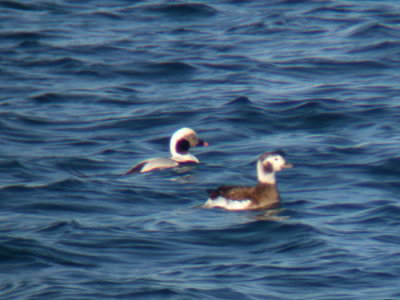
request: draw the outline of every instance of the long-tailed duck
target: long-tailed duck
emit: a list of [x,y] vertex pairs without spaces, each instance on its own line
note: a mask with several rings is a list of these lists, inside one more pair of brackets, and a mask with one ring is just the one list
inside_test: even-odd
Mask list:
[[124,174],[127,175],[133,173],[143,173],[158,169],[164,169],[176,167],[180,164],[189,163],[199,163],[199,160],[193,155],[189,151],[190,147],[204,146],[208,146],[208,143],[199,139],[195,131],[189,128],[181,128],[175,132],[172,136],[170,140],[170,148],[171,158],[154,158],[143,161],[139,163],[133,167],[127,172]]
[[261,209],[269,209],[276,208],[279,204],[280,198],[276,183],[275,173],[282,170],[284,168],[290,168],[294,166],[286,162],[283,157],[284,153],[280,151],[275,152],[268,152],[261,154],[257,162],[257,170],[258,184],[252,187],[240,186],[223,186],[213,190],[209,191],[210,197],[203,207],[207,208],[220,207],[230,210]]

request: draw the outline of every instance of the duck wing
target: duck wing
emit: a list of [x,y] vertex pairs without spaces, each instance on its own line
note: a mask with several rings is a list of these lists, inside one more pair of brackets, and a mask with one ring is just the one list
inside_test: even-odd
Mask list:
[[139,163],[133,167],[127,172],[124,174],[127,175],[133,173],[143,173],[158,169],[164,169],[171,168],[175,167],[179,165],[179,163],[171,159],[167,158],[154,158]]
[[212,190],[208,191],[211,199],[215,199],[219,197],[223,197],[227,199],[236,200],[250,200],[252,197],[253,192],[254,194],[254,187],[238,186],[221,186],[214,190]]

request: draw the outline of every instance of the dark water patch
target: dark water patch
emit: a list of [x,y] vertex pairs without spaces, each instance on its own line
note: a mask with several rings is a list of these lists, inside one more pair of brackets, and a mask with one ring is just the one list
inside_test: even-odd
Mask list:
[[115,76],[114,72],[110,72],[108,65],[100,63],[96,63],[96,64],[85,65],[80,67],[79,69],[73,70],[74,73],[79,76],[86,80],[88,78],[96,78],[105,80],[110,81],[108,80],[112,80],[116,77]]
[[63,233],[70,233],[75,231],[76,230],[81,228],[81,226],[77,221],[73,220],[74,221],[58,221],[48,224],[43,228],[40,228],[35,231],[38,233],[50,233],[54,234]]
[[376,207],[366,210],[365,210],[356,216],[351,219],[358,224],[368,224],[368,226],[374,224],[374,226],[384,225],[395,226],[400,225],[400,207],[395,204],[383,204]]
[[62,58],[52,59],[46,59],[42,58],[37,60],[31,60],[24,63],[28,67],[33,67],[42,68],[44,67],[49,68],[53,68],[65,71],[69,71],[78,69],[82,67],[85,63],[83,61],[79,60],[69,57],[60,57]]
[[[386,234],[381,234],[383,235],[380,235],[372,238],[380,242],[388,243],[389,244],[400,245],[400,238],[398,236]],[[397,276],[394,274],[392,274],[392,276]]]
[[229,103],[224,104],[224,106],[244,107],[247,107],[253,105],[253,103],[249,98],[244,96],[239,96],[241,97],[238,97],[233,100],[228,102]]
[[5,8],[19,10],[24,10],[28,11],[35,10],[38,8],[34,5],[36,4],[28,4],[15,1],[1,1],[0,3],[0,7],[1,6]]
[[65,179],[63,180],[52,182],[44,186],[46,189],[57,190],[62,190],[75,189],[75,190],[86,187],[86,184],[84,180],[74,179]]
[[109,107],[119,106],[123,107],[136,106],[139,104],[135,99],[136,98],[135,96],[130,99],[121,99],[117,98],[103,97],[94,101],[96,103],[102,105],[111,106]]
[[[232,63],[228,62],[220,64],[210,63],[202,63],[198,65],[200,65],[207,68],[208,69],[214,69],[218,71],[223,70],[231,71],[244,72],[250,69],[248,62],[244,61],[240,63]],[[227,56],[227,60],[230,60],[229,56],[228,58]]]
[[290,128],[313,130],[320,130],[324,128],[328,130],[336,130],[347,126],[345,125],[352,121],[353,118],[351,114],[342,113],[336,112],[322,112],[320,113],[315,113],[300,117],[295,120],[291,118],[291,122]]
[[[63,145],[68,145],[72,147],[87,148],[94,148],[94,147],[103,145],[104,144],[100,141],[96,141],[81,139],[65,139],[59,142]],[[93,160],[93,164],[99,163],[101,162],[97,161]]]
[[349,37],[355,39],[377,39],[377,40],[397,38],[397,40],[400,36],[400,31],[395,28],[391,26],[380,23],[374,22],[368,22],[370,23],[360,25],[349,34]]
[[354,7],[354,6],[350,4],[333,4],[329,6],[327,5],[319,6],[307,12],[310,14],[317,13],[344,13],[346,14],[352,11]]
[[99,18],[104,19],[108,19],[114,21],[120,21],[124,19],[120,14],[115,12],[116,11],[110,12],[112,11],[99,11],[89,14],[95,19]]
[[218,11],[213,7],[209,5],[200,3],[188,2],[186,3],[165,4],[155,5],[150,5],[146,7],[147,11],[152,12],[162,13],[171,17],[181,19],[192,18],[194,17],[199,18],[210,17],[215,15]]
[[[56,164],[60,169],[68,171],[75,170],[81,170],[90,171],[103,170],[108,166],[106,162],[104,161],[100,161],[91,159],[81,158],[67,158],[65,159],[59,160]],[[79,143],[79,146],[93,146],[92,143],[86,144],[88,143]],[[76,145],[78,144],[74,143],[72,144]]]
[[[280,109],[281,121],[285,119],[285,124],[290,124],[290,127],[300,129],[326,128],[331,130],[335,130],[339,127],[346,126],[350,124],[354,125],[367,122],[372,125],[371,120],[370,122],[372,116],[375,120],[382,112],[382,116],[386,108],[378,107],[369,107],[364,109],[356,110],[346,101],[344,101],[326,98],[326,99],[310,98],[310,100],[292,101],[286,101],[272,105]],[[345,151],[348,150],[361,151],[364,149],[357,149],[360,147],[348,146],[347,141],[345,144],[339,143],[340,147]],[[337,141],[329,141],[333,146],[339,142]]]
[[[68,293],[79,298],[83,295],[89,299],[95,299],[99,297],[103,298],[105,297],[109,298],[128,299],[158,299],[156,298],[170,299],[181,298],[179,297],[185,294],[181,292],[179,288],[162,287],[164,285],[160,283],[158,284],[154,282],[156,280],[139,278],[140,279],[124,282],[124,286],[117,289],[114,287],[121,284],[116,281],[94,280],[84,283],[86,292],[78,291],[75,293]],[[130,287],[135,286],[134,292]],[[88,292],[87,290],[91,291],[93,292]]]
[[383,188],[394,193],[398,193],[400,190],[400,182],[398,180],[394,179],[395,180],[386,180],[382,186],[383,186]]
[[301,6],[309,4],[313,4],[313,1],[311,0],[298,0],[300,1],[292,0],[279,0],[274,4],[285,7],[287,5],[291,6],[294,5],[298,4],[298,6]]
[[163,81],[167,79],[167,78],[171,79],[175,78],[177,79],[182,78],[186,76],[190,76],[196,69],[193,65],[186,63],[177,61],[175,62],[163,62],[147,64],[142,65],[140,69],[138,66],[134,66],[130,69],[121,69],[117,71],[120,74],[126,76],[143,79],[146,78],[150,78],[153,80],[159,80]]
[[[89,101],[87,102],[93,101],[94,97],[90,95],[81,93],[83,94],[78,93],[74,94],[56,93],[52,93],[48,92],[46,93],[34,96],[31,97],[31,100],[39,104],[63,104],[67,102],[84,102]],[[28,116],[25,116],[25,119],[28,119]]]
[[[56,53],[60,52],[60,56],[61,55],[65,56],[67,54],[76,52],[81,54],[87,56],[87,58],[81,56],[80,61],[86,62],[86,65],[91,65],[96,66],[96,64],[101,65],[107,66],[111,69],[112,68],[116,68],[120,66],[120,62],[125,62],[126,58],[120,61],[113,61],[113,56],[121,57],[130,56],[134,55],[139,57],[143,57],[144,52],[136,49],[131,49],[131,44],[126,44],[124,39],[120,40],[105,41],[101,42],[92,44],[84,44],[72,45],[67,49],[63,51],[56,48],[57,52]],[[103,59],[95,59],[98,58],[105,58]],[[97,55],[91,58],[95,54]]]
[[[92,209],[95,211],[110,211],[105,208],[92,206],[87,203],[88,197],[84,195],[84,191],[88,191],[91,185],[96,186],[98,191],[102,186],[102,182],[97,183],[91,180],[90,185],[85,181],[74,179],[66,179],[54,182],[35,184],[31,182],[25,184],[9,185],[0,189],[0,197],[5,200],[10,199],[10,196],[13,195],[13,201],[4,201],[3,204],[18,209],[36,209],[40,210],[41,206],[49,205],[49,208],[62,210],[64,204],[68,210],[80,211],[91,211]],[[60,194],[64,194],[68,200],[62,201],[57,200]],[[42,199],[40,196],[45,191],[49,196]],[[38,177],[38,180],[43,181],[50,181],[47,179]],[[83,206],[80,208],[78,204],[82,202]],[[67,207],[71,204],[70,208]]]
[[265,132],[267,132],[274,123],[270,122],[272,117],[276,113],[266,109],[261,105],[252,101],[248,97],[240,96],[231,101],[226,103],[213,114],[217,119],[221,118],[230,122],[238,124],[242,122],[246,122],[255,130],[259,130]]
[[328,204],[316,205],[313,209],[318,210],[324,212],[330,212],[336,215],[336,214],[345,213],[349,213],[361,212],[371,207],[372,206],[367,203],[337,203],[333,204]]
[[182,294],[170,288],[161,288],[163,287],[157,288],[148,288],[142,287],[144,288],[137,290],[139,291],[129,293],[127,294],[119,294],[118,297],[129,297],[137,298],[137,297],[145,299],[151,297],[149,298],[156,297],[154,298],[159,298],[159,297],[168,299],[171,297],[173,298],[178,296]]
[[272,104],[273,106],[278,107],[282,110],[282,115],[295,113],[300,115],[304,115],[306,113],[310,113],[308,114],[323,112],[332,111],[336,111],[340,108],[346,107],[347,103],[340,100],[329,98],[322,98],[320,99],[316,98],[311,99],[294,101],[281,101],[277,103]]
[[[20,205],[13,210],[20,213],[51,215],[55,213],[66,215],[70,213],[79,214],[97,213],[100,214],[111,214],[112,212],[108,207],[91,204],[79,204],[81,203],[74,204],[65,202],[57,203],[57,200],[52,199],[48,199],[47,202],[38,202],[31,204]],[[83,203],[87,203],[88,198],[84,197],[80,197],[80,201]],[[76,195],[74,201],[78,200]]]
[[398,157],[392,157],[373,163],[366,167],[371,175],[382,176],[399,176],[400,174],[400,158]]
[[0,189],[0,195],[5,198],[2,199],[7,199],[7,197],[9,197],[14,194],[27,192],[31,191],[31,188],[27,186],[20,184],[16,185],[13,185],[5,186]]
[[334,101],[342,102],[340,100],[336,99],[332,99],[332,95],[339,94],[344,94],[347,90],[347,86],[344,84],[335,83],[337,84],[322,84],[316,87],[309,91],[307,91],[306,95],[310,96],[312,98],[325,97],[329,101],[335,100]]
[[343,125],[351,121],[351,116],[347,114],[341,113],[329,113],[325,112],[327,113],[323,113],[313,114],[302,118],[302,121],[306,128],[313,128],[330,127],[334,125],[338,126]]
[[[156,210],[157,210],[160,205],[175,204],[185,205],[189,200],[176,196],[177,191],[171,191],[172,187],[176,188],[177,183],[171,182],[171,176],[164,175],[167,180],[147,178],[144,175],[140,178],[133,178],[127,181],[127,185],[119,189],[113,194],[112,199],[131,206],[134,210],[140,209],[141,206],[146,206],[145,210],[151,207]],[[159,187],[157,190],[151,187],[142,186],[151,181]],[[189,192],[188,193],[193,196],[193,193]],[[163,176],[163,174],[159,175]]]
[[384,54],[389,54],[391,53],[396,54],[400,53],[400,42],[394,41],[384,41],[371,45],[370,45],[358,47],[348,51],[349,54],[362,54],[367,55],[367,52],[369,55]]
[[6,171],[8,172],[11,170],[15,169],[16,170],[24,169],[25,167],[23,163],[17,159],[8,159],[6,160],[1,160],[0,163],[0,169],[4,169],[5,173]]
[[[302,237],[307,240],[306,236],[311,236],[317,233],[314,227],[301,224],[287,224],[278,222],[258,221],[253,222],[241,225],[237,225],[231,228],[208,230],[192,230],[188,232],[190,236],[189,239],[196,244],[206,245],[216,247],[224,246],[247,247],[251,246],[256,247],[269,244],[272,249],[279,249],[283,250],[285,247],[289,252],[289,248],[294,251],[304,246],[305,245],[293,245],[293,247],[289,247],[287,243],[290,239],[297,240]],[[260,233],[264,237],[260,240]],[[223,211],[220,213],[228,213]],[[276,245],[280,243],[280,247]],[[285,237],[283,239],[278,237]],[[227,212],[231,214],[233,212]]]
[[[21,143],[34,144],[41,143],[47,139],[42,135],[37,132],[31,131],[33,130],[28,130],[24,127],[19,125],[16,121],[20,118],[25,119],[25,117],[19,116],[16,117],[14,114],[7,122],[8,123],[3,122],[3,126],[2,131],[0,134],[4,135],[4,140],[13,143]],[[43,122],[43,120],[39,120],[39,124]],[[34,120],[33,123],[37,124],[36,120]],[[27,123],[30,123],[30,120],[27,120]]]
[[321,240],[317,239],[311,239],[309,238],[303,239],[300,237],[296,237],[296,239],[292,241],[289,241],[282,245],[277,245],[275,249],[276,253],[301,253],[304,251],[310,251],[315,252],[319,251],[320,248],[324,248],[326,247],[326,243]]
[[18,48],[25,48],[36,49],[38,50],[44,47],[42,43],[38,41],[26,40],[28,41],[24,41],[18,44]]
[[[148,259],[153,260],[153,263],[167,261],[174,257],[176,258],[185,255],[185,247],[177,248],[175,243],[172,243],[168,236],[156,239],[150,231],[146,236],[140,237],[136,232],[135,236],[127,236],[126,233],[119,237],[117,236],[116,232],[113,233],[114,237],[110,237],[104,234],[104,232],[100,230],[96,233],[89,229],[86,229],[79,233],[74,233],[60,240],[60,244],[61,244],[69,248],[77,249],[77,251],[95,251],[99,253],[106,253],[110,255],[125,256],[127,260]],[[102,237],[103,241],[99,241],[97,237],[98,234]],[[174,248],[174,252],[170,250]]]
[[121,130],[128,130],[126,131],[146,129],[150,126],[148,125],[151,124],[156,128],[168,124],[168,116],[164,116],[157,114],[151,115],[151,114],[145,117],[133,118],[120,118],[112,120],[106,120],[100,124],[97,124],[93,126],[88,127],[88,130],[101,130],[112,129],[117,127]]
[[37,53],[39,54],[43,51],[48,50],[50,46],[47,42],[50,40],[54,40],[58,35],[51,31],[14,31],[9,33],[7,32],[0,33],[0,37],[8,44],[5,45],[11,45],[10,49],[17,50],[13,53],[16,59],[14,62],[14,66],[19,64],[24,65],[26,60],[32,59],[32,56],[25,57],[25,60],[21,60],[18,54],[19,52],[32,51],[32,53]]
[[0,263],[0,268],[3,272],[10,268],[14,268],[19,267],[20,263],[24,262],[22,266],[29,264],[30,266],[35,265],[40,268],[49,267],[55,264],[58,265],[78,266],[88,268],[97,266],[96,257],[87,255],[79,254],[68,251],[58,249],[53,246],[44,244],[32,239],[20,238],[2,238],[0,241],[0,252],[2,257],[4,258],[3,263]]
[[61,4],[53,2],[48,2],[42,1],[38,3],[24,3],[21,1],[0,1],[0,7],[3,7],[8,10],[9,13],[12,13],[14,10],[25,13],[33,13],[37,14],[42,13],[56,13],[61,14],[68,13],[74,6],[69,6],[65,4]]
[[400,18],[400,14],[396,11],[398,10],[394,11],[393,10],[391,6],[387,6],[387,7],[383,9],[379,9],[375,11],[373,10],[366,10],[366,12],[372,12],[374,16],[375,17],[383,23],[385,24],[389,24],[395,26],[399,25]]
[[359,109],[354,111],[354,115],[355,114],[362,117],[366,119],[376,119],[380,117],[386,117],[392,115],[392,116],[396,116],[400,115],[400,107],[393,107],[387,106],[380,104],[367,104],[363,105],[359,105],[357,108]]
[[46,37],[46,35],[42,33],[37,32],[25,31],[17,31],[13,32],[4,32],[0,34],[0,38],[8,40],[25,41],[37,41]]
[[[54,118],[51,118],[43,116],[38,116],[27,114],[25,114],[21,113],[21,114],[15,116],[18,122],[18,124],[14,123],[15,125],[13,129],[16,130],[20,128],[22,138],[25,134],[27,137],[30,136],[40,135],[39,131],[31,132],[28,130],[25,131],[26,127],[33,129],[34,128],[42,128],[54,125],[59,125],[58,121]],[[45,140],[44,136],[41,140]],[[17,138],[18,134],[16,134]]]
[[137,105],[144,105],[148,102],[138,97],[138,95],[140,92],[139,90],[131,86],[112,86],[110,87],[106,87],[101,90],[101,97],[95,100],[96,103],[100,103],[104,102],[105,104],[109,103],[111,104],[115,102],[117,104],[123,102],[123,103],[127,102],[131,102]]
[[[135,130],[144,130],[145,137],[151,140],[153,133],[158,134],[160,128],[164,126],[166,128],[161,130],[164,134],[165,138],[169,138],[173,131],[177,130],[177,126],[172,124],[188,124],[192,123],[194,119],[197,119],[198,115],[196,111],[177,110],[173,111],[163,105],[165,104],[160,104],[159,108],[155,108],[150,112],[146,112],[142,115],[127,117],[122,117],[114,119],[105,120],[98,124],[88,127],[88,130],[99,130],[119,128],[121,130],[127,130],[131,132]],[[151,125],[152,130],[148,131],[148,130]]]
[[355,72],[360,72],[373,71],[374,73],[378,70],[386,69],[390,67],[382,61],[374,60],[344,61],[325,59],[316,59],[304,59],[288,61],[279,63],[280,68],[285,71],[299,73],[306,75],[338,75],[343,74],[347,75],[352,74],[354,75]]
[[347,146],[331,146],[326,149],[331,152],[344,154],[347,155],[360,155],[368,153],[370,150],[368,149],[368,145],[364,144],[365,145]]
[[242,116],[246,120],[251,121],[258,117],[262,119],[264,117],[265,119],[267,111],[263,108],[256,104],[246,97],[239,97],[223,105],[223,110],[224,108],[223,115],[233,117]]
[[[240,25],[241,26],[235,26],[227,30],[228,35],[229,34],[239,34],[260,35],[269,35],[278,34],[290,30],[287,28],[275,26],[269,26],[264,22],[256,22],[256,23]],[[318,31],[318,33],[323,33],[320,31]],[[315,31],[312,33],[316,33]]]
[[[388,194],[392,193],[396,196],[400,190],[400,182],[396,180],[396,176],[394,176],[393,180],[391,176],[391,180],[385,178],[381,180],[367,180],[361,181],[355,184],[355,185],[363,188],[364,189],[373,189],[378,190],[384,192]],[[374,178],[373,175],[372,178]]]
[[193,71],[195,68],[191,65],[187,63],[177,62],[165,62],[161,63],[157,63],[153,65],[149,65],[148,69],[154,69],[158,74],[181,73],[185,73]]

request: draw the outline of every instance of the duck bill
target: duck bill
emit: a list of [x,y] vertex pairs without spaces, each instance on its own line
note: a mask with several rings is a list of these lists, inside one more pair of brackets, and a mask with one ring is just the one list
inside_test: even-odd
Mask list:
[[195,146],[202,146],[206,147],[209,146],[209,143],[205,141],[201,140],[200,140],[198,144]]
[[283,166],[283,168],[293,168],[293,164],[289,163],[285,163]]

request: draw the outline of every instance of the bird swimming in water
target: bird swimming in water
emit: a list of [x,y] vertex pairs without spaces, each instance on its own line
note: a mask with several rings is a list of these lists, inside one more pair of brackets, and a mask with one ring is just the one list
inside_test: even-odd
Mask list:
[[242,186],[221,186],[214,190],[209,191],[210,197],[204,205],[205,208],[221,207],[230,210],[263,209],[272,209],[277,207],[280,202],[280,196],[276,184],[276,178],[275,174],[285,168],[290,168],[294,166],[286,162],[282,151],[277,151],[275,152],[268,152],[261,154],[257,162],[257,172],[258,184],[252,187]]
[[143,173],[151,171],[176,167],[181,164],[190,163],[194,163],[198,164],[199,160],[193,155],[189,152],[190,148],[200,146],[208,146],[208,143],[199,139],[196,133],[193,129],[187,128],[181,128],[175,132],[172,136],[170,140],[170,148],[171,158],[153,158],[143,161],[139,163],[133,167],[127,172],[124,174],[127,175],[133,173]]

